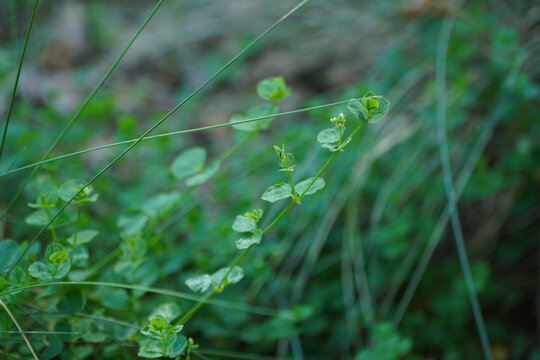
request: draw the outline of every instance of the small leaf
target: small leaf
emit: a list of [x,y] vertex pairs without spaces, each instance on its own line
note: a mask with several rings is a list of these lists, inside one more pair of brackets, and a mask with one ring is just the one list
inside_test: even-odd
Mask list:
[[22,254],[17,244],[12,240],[7,239],[0,242],[0,273],[6,272],[11,270],[17,263]]
[[378,101],[379,105],[377,109],[371,111],[371,118],[369,121],[370,124],[375,124],[379,122],[388,113],[390,105],[389,101],[385,98],[378,98]]
[[103,298],[101,302],[106,307],[117,310],[124,309],[128,303],[130,298],[127,291],[123,289],[113,289],[111,290],[104,291]]
[[317,135],[317,141],[322,144],[333,144],[338,142],[340,138],[340,131],[338,127],[333,127],[335,128],[331,128],[323,130]]
[[28,271],[29,273],[32,277],[44,280],[48,280],[52,279],[51,271],[50,270],[49,265],[51,265],[52,264],[47,264],[40,262],[34,262],[29,266]]
[[[86,182],[81,180],[75,179],[71,179],[66,181],[59,187],[58,192],[58,196],[64,201],[68,201],[83,188]],[[98,196],[97,194],[92,195],[93,190],[92,186],[88,186],[83,189],[76,197],[72,203],[74,204],[84,202],[93,202],[97,200]]]
[[254,232],[256,229],[257,225],[256,221],[252,218],[247,216],[239,215],[235,218],[232,228],[234,231],[242,233],[245,232]]
[[161,193],[154,196],[144,203],[141,208],[143,212],[150,218],[154,219],[158,219],[162,216],[169,212],[179,201],[181,197],[180,192],[173,192],[169,193]]
[[77,236],[73,235],[69,237],[68,236],[67,242],[72,246],[77,246],[85,244],[91,241],[98,233],[98,231],[92,230],[80,230],[82,231],[78,231]]
[[164,330],[169,326],[168,321],[162,316],[158,314],[153,317],[150,323],[150,327],[155,330],[159,331]]
[[191,290],[195,292],[202,293],[206,292],[210,287],[212,282],[212,279],[210,275],[204,274],[205,275],[201,275],[188,279],[185,283]]
[[172,174],[179,180],[181,180],[188,176],[192,175],[199,172],[203,170],[206,157],[206,150],[201,147],[193,147],[184,151],[176,157],[171,166]]
[[[53,272],[55,271],[52,271],[52,279],[61,279],[66,276],[71,268],[71,265],[69,261],[63,261],[58,265],[58,269],[56,269],[56,273]],[[55,267],[57,265],[53,264],[49,264],[49,268]]]
[[40,209],[35,211],[31,214],[25,218],[25,222],[29,225],[36,226],[44,226],[48,224],[49,222],[49,218],[45,210],[44,209]]
[[188,342],[186,337],[182,335],[178,335],[172,343],[168,348],[168,355],[170,358],[174,358],[179,357],[186,348],[188,343]]
[[[295,189],[299,197],[300,196],[301,196],[308,187],[313,181],[315,177],[311,177],[298,183],[295,185]],[[310,195],[325,187],[325,180],[321,177],[319,177],[307,191],[304,195]]]
[[279,200],[287,198],[292,196],[292,191],[290,185],[286,183],[280,183],[269,187],[263,194],[261,198],[263,200],[273,203]]
[[362,106],[361,102],[357,100],[352,100],[354,101],[349,102],[347,106],[347,107],[352,114],[358,119],[362,121],[367,121],[368,119],[368,110],[363,106]]
[[125,215],[120,216],[117,222],[117,226],[121,229],[121,235],[125,235],[132,236],[137,234],[142,231],[148,220],[148,217],[142,214],[131,214]]
[[68,258],[69,252],[70,251],[65,250],[64,246],[58,243],[52,243],[47,246],[45,253],[45,257],[48,262],[58,264],[64,261]]
[[164,317],[169,323],[173,321],[179,316],[181,312],[180,308],[177,303],[171,302],[169,303],[165,303],[156,308],[153,313],[149,318],[150,321],[152,319],[154,315],[158,315],[158,314]]
[[225,275],[229,270],[231,268],[227,267],[223,268],[214,273],[211,277],[211,281],[213,286],[219,291],[221,291],[225,285],[234,284],[240,281],[244,277],[244,273],[242,268],[235,266],[230,272],[227,277],[226,281],[222,284]]
[[268,100],[276,102],[283,98],[287,97],[291,95],[291,90],[287,86],[283,77],[279,76],[267,78],[259,82],[256,89],[258,96],[265,100]]
[[220,167],[221,163],[219,160],[215,160],[210,163],[210,165],[201,172],[192,176],[188,177],[186,180],[186,186],[190,187],[199,186],[207,181],[216,174]]
[[[251,108],[244,114],[236,114],[232,116],[229,122],[234,123],[246,120],[251,119],[268,116],[277,113],[277,107],[269,104],[263,105]],[[234,125],[232,127],[237,130],[250,132],[262,130],[266,130],[274,119],[273,117],[263,119]]]
[[75,314],[83,309],[86,301],[84,294],[81,290],[74,287],[69,287],[64,295],[59,302],[57,306],[59,311],[65,314]]
[[259,228],[259,230],[253,234],[249,237],[245,237],[241,238],[236,241],[236,247],[241,250],[249,247],[254,244],[258,244],[261,242],[262,236],[262,232]]

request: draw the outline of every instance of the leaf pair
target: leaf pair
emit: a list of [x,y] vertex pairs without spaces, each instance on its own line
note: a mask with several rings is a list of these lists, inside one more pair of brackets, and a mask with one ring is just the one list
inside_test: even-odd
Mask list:
[[71,263],[69,257],[69,250],[66,249],[61,245],[57,243],[52,243],[46,248],[45,257],[47,263],[39,262],[35,262],[30,265],[28,269],[29,274],[34,277],[45,281],[55,279],[60,279],[67,275],[71,267]]
[[[218,292],[222,292],[226,285],[234,284],[238,282],[244,277],[244,273],[242,268],[236,266],[230,271],[229,267],[222,268],[213,274],[211,275],[206,274],[197,276],[189,279],[185,282],[188,287],[194,292],[203,293],[207,291],[211,287]],[[226,280],[224,280],[227,273],[228,273]]]
[[246,213],[243,215],[238,215],[233,223],[232,228],[234,231],[245,234],[244,236],[236,241],[236,247],[241,250],[248,248],[253,245],[261,243],[262,236],[262,232],[258,225],[259,220],[262,216],[263,212],[261,209],[255,209],[251,212]]
[[147,337],[141,344],[138,355],[145,358],[155,358],[162,357],[175,358],[180,356],[184,351],[188,345],[187,337],[177,334],[183,329],[183,325],[172,326],[166,318],[160,314],[156,314],[150,321],[150,324],[143,327],[140,332]]
[[375,124],[379,122],[385,116],[389,110],[390,102],[386,98],[382,97],[377,97],[373,92],[369,92],[364,95],[360,101],[356,100],[350,102],[347,106],[350,111],[357,119],[368,122],[370,124]]
[[290,184],[284,182],[270,186],[262,195],[261,199],[272,203],[290,197],[294,199],[300,198],[301,196],[312,195],[325,186],[325,180],[321,177],[317,178],[311,177],[300,182],[295,185],[296,194],[292,194],[292,189]]

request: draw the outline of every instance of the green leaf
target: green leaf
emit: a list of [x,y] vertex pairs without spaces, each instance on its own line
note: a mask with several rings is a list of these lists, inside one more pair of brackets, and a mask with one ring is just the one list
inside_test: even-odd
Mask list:
[[121,229],[121,235],[133,236],[141,232],[145,226],[148,220],[148,217],[142,214],[130,214],[128,215],[124,215],[120,216],[117,222],[117,226]]
[[[263,105],[251,108],[244,114],[236,114],[232,116],[229,122],[234,123],[250,119],[271,115],[277,113],[277,107],[273,105],[269,104]],[[266,130],[274,119],[273,117],[255,121],[238,124],[231,126],[236,130],[252,132],[262,130]]]
[[171,166],[172,173],[179,181],[189,176],[199,172],[203,170],[206,157],[206,150],[201,147],[193,147],[184,151],[176,157]]
[[157,331],[165,330],[169,325],[167,320],[162,316],[158,314],[153,317],[150,323],[150,327],[153,329]]
[[265,100],[273,101],[276,102],[283,98],[287,97],[291,95],[291,90],[287,86],[283,77],[279,76],[274,77],[270,77],[263,80],[258,83],[256,89],[258,96]]
[[52,264],[47,264],[40,262],[34,262],[29,266],[28,271],[29,273],[32,277],[44,280],[48,280],[52,279],[50,265],[53,265],[53,271],[54,269],[54,265]]
[[333,127],[335,128],[331,128],[323,130],[317,135],[317,141],[322,144],[333,144],[338,142],[340,138],[340,131],[338,127]]
[[25,222],[29,225],[35,226],[39,226],[41,227],[47,225],[49,222],[49,217],[44,209],[40,209],[35,211],[25,218]]
[[84,294],[81,290],[75,287],[69,287],[64,295],[61,299],[57,306],[58,310],[62,313],[67,314],[75,314],[83,309],[86,301]]
[[263,194],[261,198],[263,200],[273,203],[279,200],[287,198],[292,197],[292,193],[291,186],[286,183],[280,183],[269,187]]
[[256,221],[252,218],[247,216],[240,215],[236,216],[236,217],[232,226],[232,229],[236,232],[241,232],[239,233],[248,232],[254,232],[256,229],[257,225]]
[[47,248],[45,252],[45,257],[48,262],[56,264],[59,264],[67,260],[69,255],[69,251],[64,248],[61,244],[57,243],[51,243]]
[[113,289],[105,292],[103,297],[102,304],[107,307],[116,310],[125,309],[129,301],[129,296],[126,290],[122,289]]
[[7,239],[0,242],[0,273],[6,272],[11,270],[17,263],[20,258],[22,253],[17,244],[12,240]]
[[73,235],[69,237],[68,236],[67,242],[72,246],[79,246],[90,242],[98,233],[98,231],[92,230],[80,230],[82,231],[78,231],[77,236]]
[[[76,179],[71,179],[66,181],[59,187],[58,192],[58,196],[64,201],[69,201],[86,183],[85,181]],[[75,204],[85,202],[93,202],[97,200],[98,196],[97,194],[92,194],[93,190],[92,186],[89,186],[79,193],[72,203]]]
[[224,286],[237,283],[244,277],[244,273],[242,268],[235,266],[228,275],[226,280],[225,280],[224,284],[221,284],[224,278],[226,273],[229,271],[229,267],[222,268],[216,272],[211,276],[211,281],[214,287],[219,291],[223,290]]
[[[52,272],[52,279],[61,279],[66,276],[71,268],[71,265],[69,261],[63,261],[65,262],[61,262],[58,266],[58,268],[55,274],[53,270]],[[51,268],[57,265],[53,264],[49,264],[50,269]]]
[[142,205],[142,211],[150,218],[154,219],[158,219],[169,212],[179,201],[181,197],[180,192],[173,192],[169,193],[164,193],[158,194],[154,196],[147,201]]
[[147,358],[160,358],[160,357],[164,356],[163,351],[159,344],[156,342],[150,339],[145,339],[144,341],[140,343],[140,347],[137,355],[140,357]]
[[184,283],[194,292],[199,293],[203,293],[207,291],[210,287],[212,283],[212,279],[210,275],[204,274],[205,275],[200,275],[189,279]]
[[149,318],[150,321],[154,316],[159,314],[160,315],[168,321],[169,323],[173,321],[180,315],[181,311],[180,307],[176,303],[172,302],[168,303],[165,303],[156,308],[153,313]]
[[210,165],[201,172],[187,178],[185,183],[189,187],[199,186],[207,181],[216,174],[220,167],[222,161],[215,160],[210,163]]
[[[299,196],[303,194],[311,183],[313,182],[314,178],[315,177],[311,177],[298,183],[295,185],[295,189],[298,195]],[[324,188],[325,184],[325,180],[321,177],[319,177],[307,191],[304,195],[311,195],[323,188]]]
[[388,113],[390,105],[389,101],[385,98],[377,98],[379,104],[378,108],[370,112],[371,114],[371,118],[369,121],[370,124],[375,124],[379,122]]
[[249,237],[245,237],[241,238],[236,241],[236,247],[241,250],[249,247],[254,244],[258,244],[261,242],[262,236],[262,232],[260,229],[254,233]]
[[368,110],[363,106],[362,106],[361,102],[357,100],[352,100],[354,101],[349,102],[347,106],[347,107],[352,114],[358,119],[362,121],[367,121],[368,117]]
[[[390,104],[386,98],[380,97],[376,98],[378,102],[378,107],[373,110],[368,110],[368,107],[370,107],[370,102],[367,101],[370,99],[362,99],[362,101],[355,100],[350,102],[347,106],[353,115],[358,119],[362,121],[366,121],[371,124],[377,123],[386,115],[389,110]],[[372,92],[365,95],[368,96],[374,96]]]
[[168,346],[168,356],[172,358],[174,358],[179,357],[186,348],[188,343],[187,339],[185,336],[181,335],[177,335],[177,336],[170,346]]

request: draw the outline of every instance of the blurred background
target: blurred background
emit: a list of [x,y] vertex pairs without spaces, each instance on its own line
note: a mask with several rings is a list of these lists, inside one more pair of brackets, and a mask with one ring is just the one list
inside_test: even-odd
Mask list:
[[[393,106],[381,123],[367,128],[325,172],[326,188],[295,207],[244,260],[245,279],[216,297],[230,302],[285,309],[291,318],[206,306],[182,330],[200,346],[192,359],[478,359],[483,357],[450,224],[438,148],[437,107],[444,96],[451,169],[473,279],[484,318],[493,359],[540,359],[540,63],[540,4],[536,1],[472,0],[459,4],[442,0],[327,1],[311,0],[156,130],[160,133],[228,122],[231,116],[261,103],[254,88],[264,77],[282,75],[293,93],[279,104],[282,112],[360,97],[370,90],[387,97]],[[214,178],[198,188],[188,188],[171,175],[170,164],[181,151],[193,145],[205,147],[210,159],[218,157],[243,138],[230,127],[142,142],[93,185],[100,198],[85,208],[84,223],[100,231],[89,247],[86,266],[95,265],[126,242],[119,219],[139,214],[144,204],[158,194],[178,192],[182,198],[151,224],[136,270],[128,275],[114,270],[117,259],[105,265],[96,279],[145,285],[190,292],[183,282],[192,275],[214,271],[228,264],[237,254],[230,226],[236,215],[260,206],[265,211],[263,223],[279,213],[284,205],[263,203],[259,196],[269,185],[283,180],[271,145],[283,143],[296,156],[298,177],[312,177],[329,155],[316,141],[317,132],[327,127],[329,118],[347,110],[345,105],[275,119],[269,128],[227,158]],[[52,154],[58,155],[137,137],[217,71],[225,63],[297,3],[291,0],[166,0],[100,91]],[[125,0],[103,1],[62,0],[40,2],[27,51],[0,170],[4,172],[39,160],[134,34],[157,2]],[[100,343],[52,334],[31,337],[43,358],[136,358],[136,331],[155,307],[171,298],[116,289],[86,289],[85,313],[103,316],[134,325],[126,331],[111,323],[94,325],[106,338]],[[42,180],[60,182],[72,178],[88,180],[124,148],[115,147],[45,164],[0,224],[0,237],[26,242],[40,229],[24,223]],[[5,115],[34,1],[0,0],[0,113]],[[19,298],[13,308],[28,331],[75,327],[76,315],[55,315],[54,292],[38,289]],[[0,209],[5,209],[31,169],[0,177]],[[441,24],[453,16],[446,58],[439,59],[446,70],[446,88],[436,81],[437,48],[444,47]],[[26,350],[20,336],[0,334],[7,358],[19,358]],[[2,327],[13,329],[8,317],[1,313]],[[179,307],[186,311],[192,303],[181,300]],[[76,351],[91,343],[90,351]],[[38,248],[29,255],[37,259]]]

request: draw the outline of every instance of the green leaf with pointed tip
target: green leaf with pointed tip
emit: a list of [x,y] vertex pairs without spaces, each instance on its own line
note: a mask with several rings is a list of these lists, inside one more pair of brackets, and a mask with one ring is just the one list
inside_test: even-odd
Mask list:
[[69,254],[69,252],[65,253],[63,252],[66,252],[65,247],[58,243],[52,243],[47,246],[45,253],[45,257],[48,262],[53,263],[60,263],[66,260]]
[[256,229],[257,225],[256,221],[252,218],[247,216],[241,215],[236,216],[236,217],[232,226],[232,228],[234,231],[242,233],[247,232],[254,232]]
[[340,138],[340,131],[338,127],[333,127],[335,128],[331,128],[323,130],[317,135],[317,141],[322,144],[333,144],[338,142]]
[[171,170],[174,176],[179,180],[181,180],[189,176],[202,171],[204,167],[204,165],[206,158],[206,150],[201,147],[193,147],[184,151],[176,157],[171,166]]
[[187,178],[185,184],[190,187],[199,186],[207,181],[216,174],[220,167],[222,161],[215,160],[210,163],[211,164],[201,172]]
[[92,230],[80,230],[82,231],[78,231],[77,236],[73,235],[69,237],[68,236],[67,242],[72,246],[79,246],[90,242],[98,233],[98,231]]
[[313,182],[314,178],[315,177],[311,177],[298,183],[295,185],[295,189],[298,195],[299,196],[303,194],[305,190],[309,188],[309,190],[303,195],[311,195],[323,188],[324,188],[325,184],[325,180],[321,177],[317,178],[311,187],[309,187],[309,185]]
[[184,283],[194,292],[199,293],[203,293],[207,291],[210,287],[212,282],[212,279],[210,275],[205,274],[203,275],[196,276],[194,277],[189,279]]
[[17,263],[22,253],[17,244],[12,240],[7,239],[0,242],[0,273],[6,272],[11,270]]
[[[244,114],[236,114],[232,116],[229,122],[234,123],[250,119],[271,115],[277,113],[277,107],[269,104],[263,105],[251,108]],[[238,124],[231,126],[236,130],[252,132],[262,130],[266,130],[274,119],[275,118],[271,117],[255,121]]]
[[273,203],[280,200],[285,198],[292,197],[292,193],[291,186],[286,183],[280,183],[271,186],[264,192],[261,198],[263,200]]
[[291,95],[291,90],[287,86],[283,77],[279,76],[265,78],[258,83],[256,89],[258,96],[265,100],[274,101],[278,101],[283,98],[287,97]]
[[258,244],[261,242],[262,236],[262,231],[259,229],[249,237],[243,237],[237,240],[236,243],[236,247],[241,250],[249,247],[254,244]]

